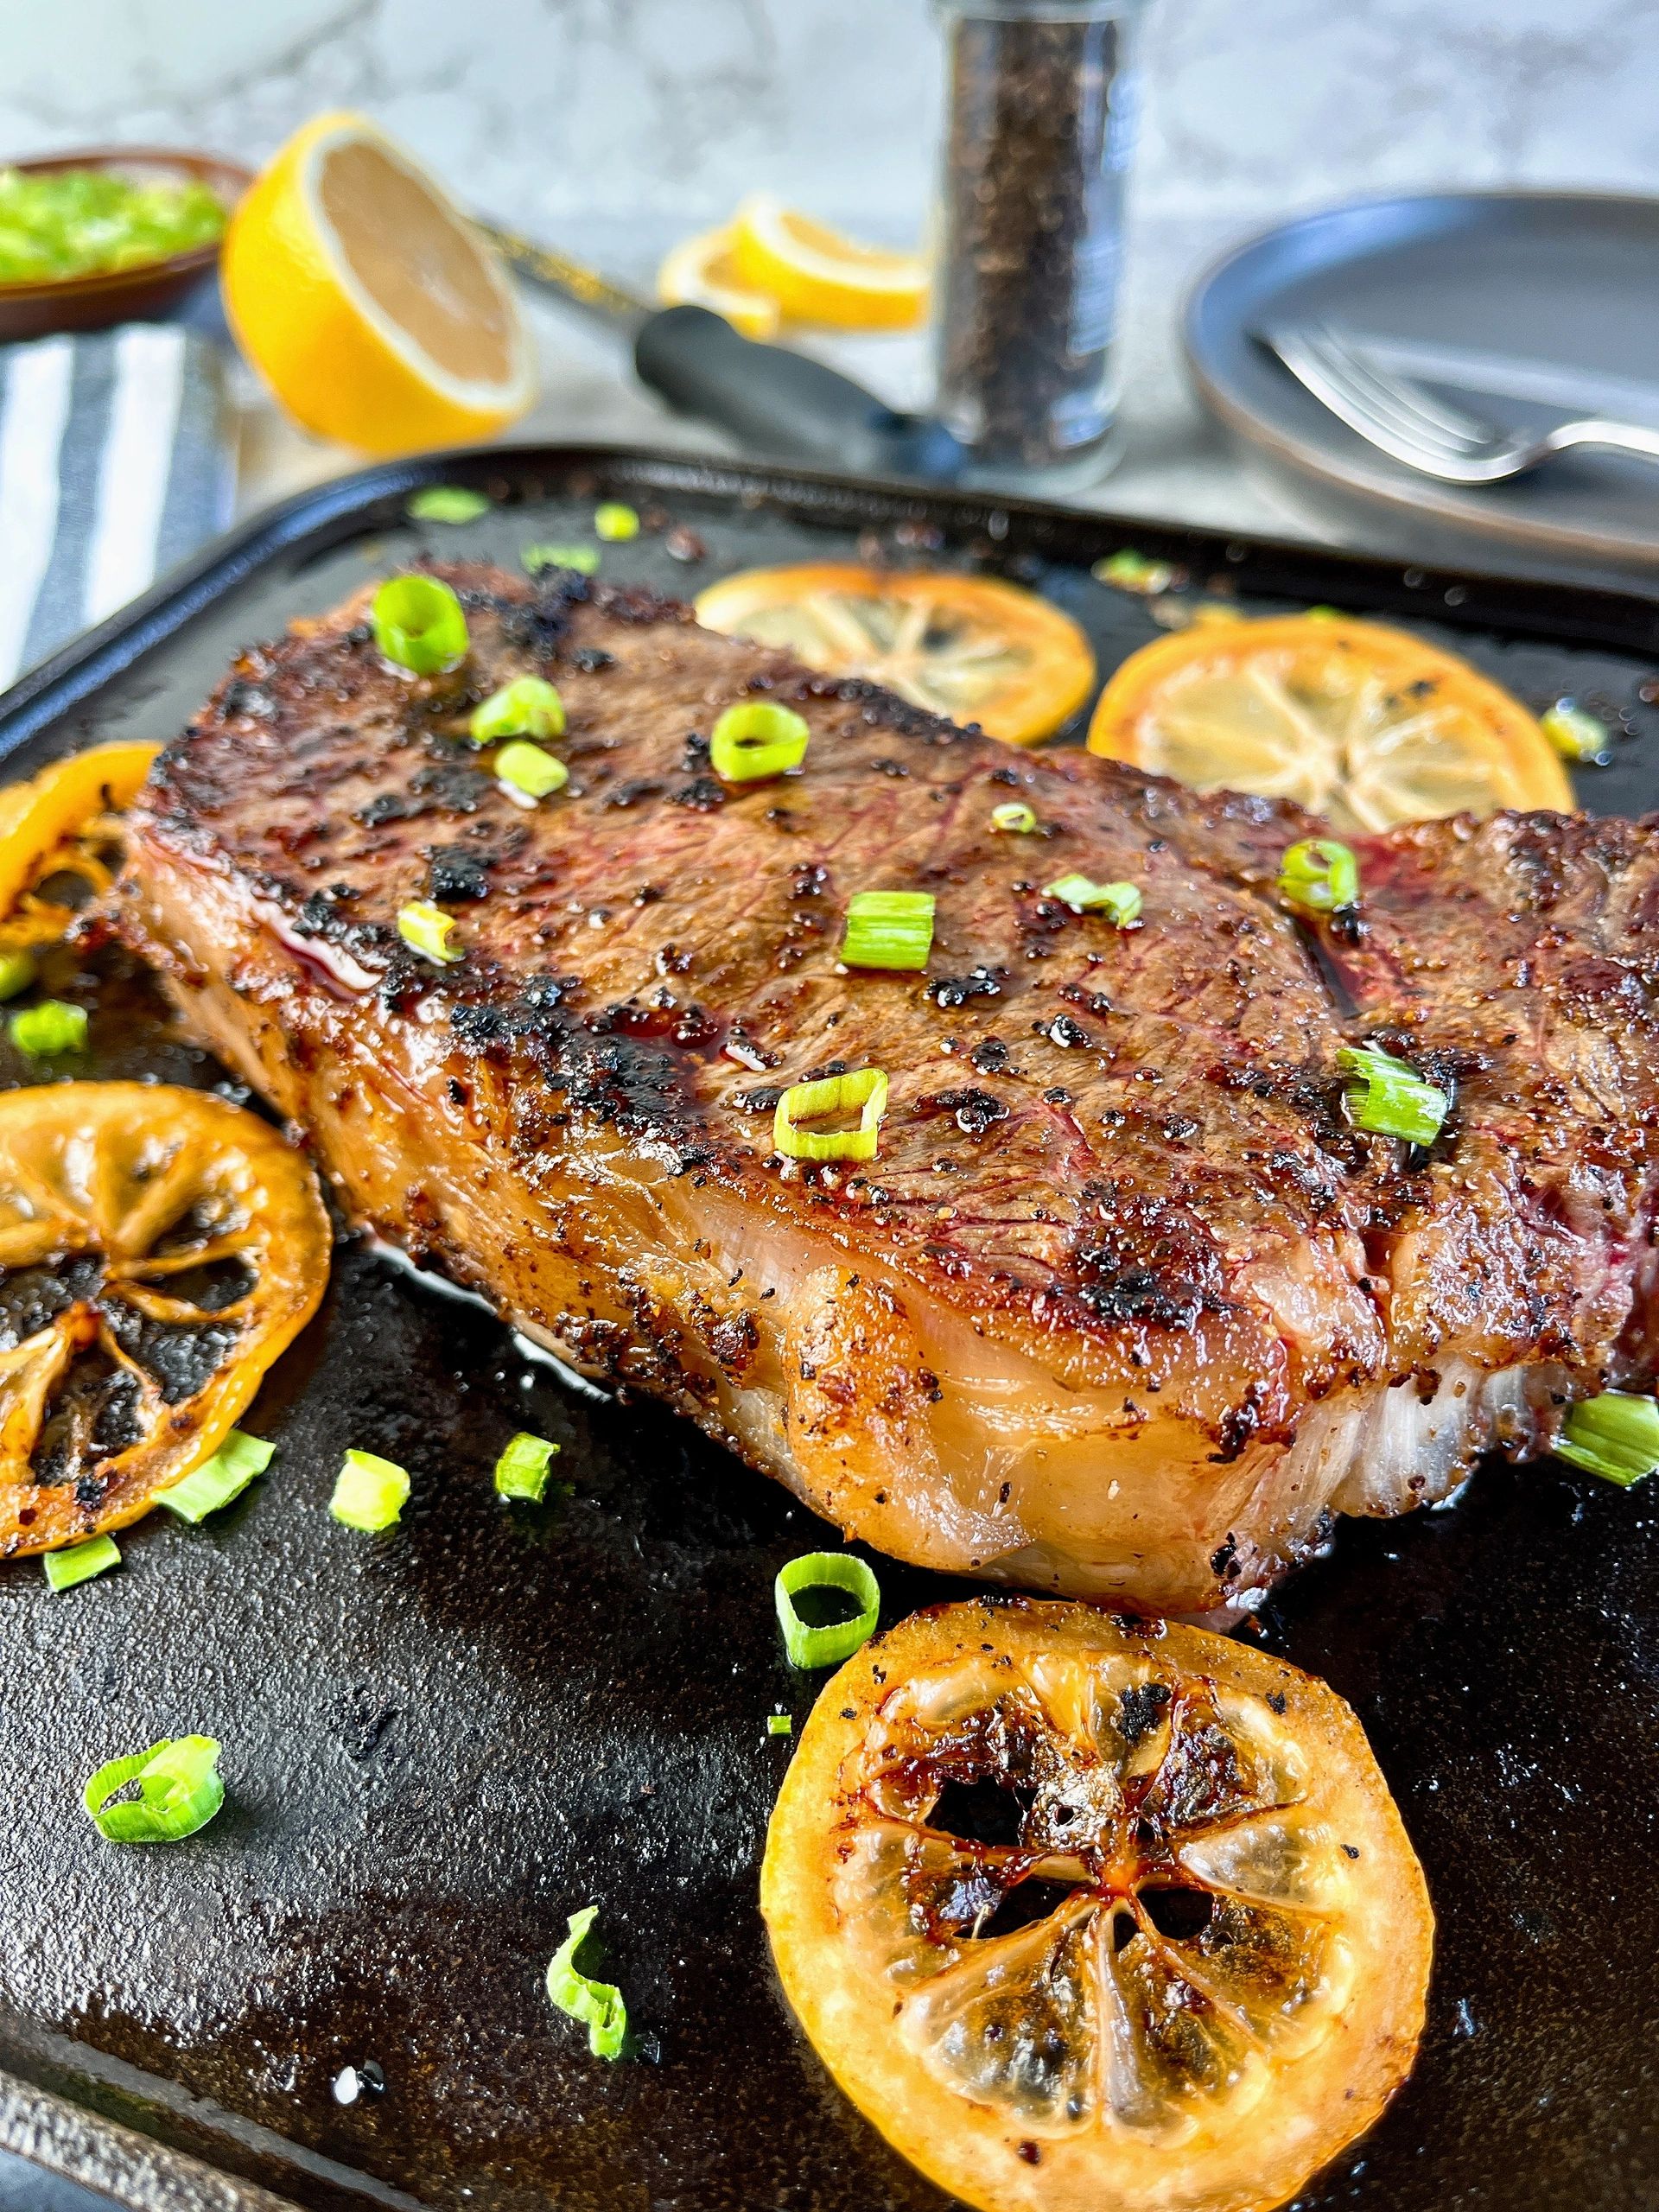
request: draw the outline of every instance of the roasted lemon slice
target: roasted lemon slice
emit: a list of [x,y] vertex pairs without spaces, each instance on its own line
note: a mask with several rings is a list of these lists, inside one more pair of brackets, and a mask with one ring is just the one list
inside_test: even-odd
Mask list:
[[1029,743],[1047,735],[1084,704],[1095,679],[1095,658],[1085,635],[1073,620],[1027,590],[996,579],[949,572],[891,572],[856,564],[815,563],[745,570],[708,588],[696,601],[697,617],[707,627],[786,648],[815,671],[873,679],[913,704],[960,722],[976,722],[988,734],[1013,743]]
[[1384,626],[1339,618],[1300,616],[1192,627],[1141,648],[1120,667],[1102,693],[1089,730],[1090,748],[1207,791],[1222,787],[1293,800],[1341,827],[1367,830],[1464,811],[1484,817],[1503,808],[1571,810],[1575,801],[1560,760],[1537,721],[1516,700],[1459,658]]
[[1421,1872],[1357,1722],[1332,1690],[1261,1653],[1197,1630],[1119,1620],[1077,1605],[1017,1600],[952,1604],[916,1616],[861,1649],[820,1695],[772,1816],[761,1901],[785,1990],[841,2087],[896,2147],[943,2187],[988,2212],[1266,2212],[1373,2120],[1409,2069],[1422,2024],[1433,1924]]
[[927,266],[919,256],[864,245],[785,207],[772,195],[757,194],[741,205],[731,228],[731,249],[737,277],[748,289],[772,298],[786,315],[799,321],[852,330],[909,327],[919,321],[927,305]]
[[666,305],[697,304],[721,315],[746,336],[763,340],[777,335],[781,314],[775,300],[747,286],[732,255],[732,232],[725,226],[695,235],[673,248],[664,258],[658,273],[658,296]]
[[264,1371],[315,1310],[327,1280],[331,1231],[311,1167],[263,1121],[207,1093],[166,1086],[112,1081],[26,1088],[0,1095],[0,1555],[45,1551],[139,1518],[159,1491],[214,1451],[253,1397]]
[[[0,790],[0,950],[17,951],[57,941],[73,919],[77,906],[63,878],[76,877],[94,894],[108,888],[119,837],[118,813],[131,803],[160,747],[155,744],[125,743],[94,747],[54,763],[24,782]],[[43,885],[65,895],[51,896]]]

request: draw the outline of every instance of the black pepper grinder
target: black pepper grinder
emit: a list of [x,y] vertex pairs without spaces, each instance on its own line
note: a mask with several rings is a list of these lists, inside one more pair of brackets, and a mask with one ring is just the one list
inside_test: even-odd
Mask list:
[[935,308],[939,416],[971,455],[969,479],[1046,491],[1075,487],[1103,474],[1115,456],[1113,429],[1117,398],[1115,340],[1122,258],[1125,184],[1137,118],[1136,50],[1147,0],[935,0],[945,36],[947,92]]

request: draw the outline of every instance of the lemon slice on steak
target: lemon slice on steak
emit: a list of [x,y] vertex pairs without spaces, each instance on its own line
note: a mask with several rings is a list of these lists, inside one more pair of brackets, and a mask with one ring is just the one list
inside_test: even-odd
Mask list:
[[1501,808],[1572,809],[1575,800],[1560,760],[1537,721],[1522,705],[1461,659],[1387,626],[1339,618],[1308,615],[1193,626],[1140,649],[1115,672],[1096,704],[1088,736],[1090,749],[1205,790],[1224,788],[1291,799],[1341,828],[1370,831],[1466,810],[1482,817]]
[[868,677],[918,707],[960,722],[976,722],[992,736],[1023,745],[1048,735],[1084,704],[1095,679],[1095,658],[1087,638],[1072,619],[1030,592],[999,579],[948,571],[889,571],[858,564],[826,562],[742,571],[706,589],[695,602],[698,619],[707,627],[787,649],[809,667],[827,674]]
[[1265,2212],[1370,2124],[1408,2071],[1422,2024],[1433,1926],[1422,1874],[1356,1719],[1328,1688],[1260,1652],[1194,1629],[1120,1620],[1077,1605],[1020,1600],[947,1605],[916,1616],[860,1650],[820,1695],[772,1816],[761,1900],[785,1992],[830,2072],[888,2139],[941,2186],[988,2212]]
[[45,1551],[137,1520],[160,1491],[215,1451],[255,1395],[265,1370],[315,1312],[327,1277],[331,1231],[311,1167],[262,1120],[211,1095],[170,1086],[116,1082],[53,1084],[0,1094],[0,1556]]

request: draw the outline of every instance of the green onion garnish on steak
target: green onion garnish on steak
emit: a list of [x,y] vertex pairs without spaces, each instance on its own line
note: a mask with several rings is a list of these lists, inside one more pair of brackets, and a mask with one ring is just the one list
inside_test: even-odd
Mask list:
[[728,707],[717,717],[710,738],[710,763],[716,775],[726,782],[746,782],[774,777],[798,767],[805,756],[810,734],[808,724],[798,714],[773,702],[753,701]]
[[[777,1152],[787,1158],[813,1161],[868,1160],[874,1157],[888,1094],[888,1078],[882,1070],[869,1068],[789,1086],[778,1101],[774,1113],[773,1143]],[[801,1122],[853,1113],[860,1116],[855,1127],[837,1131],[814,1131],[799,1127]]]
[[932,944],[936,902],[932,894],[906,892],[865,892],[854,894],[849,903],[840,958],[847,966],[894,970],[919,970],[925,968]]
[[1359,897],[1359,876],[1357,857],[1350,847],[1336,840],[1307,839],[1294,843],[1284,853],[1278,880],[1280,891],[1289,904],[1311,913],[1329,913],[1354,905]]
[[1351,1123],[1361,1129],[1421,1145],[1431,1144],[1439,1134],[1450,1104],[1448,1095],[1421,1077],[1413,1068],[1377,1047],[1341,1048],[1337,1057],[1343,1071],[1358,1079],[1344,1093],[1345,1108]]
[[371,622],[378,647],[385,661],[418,676],[430,676],[453,670],[465,658],[470,645],[466,616],[458,596],[448,584],[429,575],[410,575],[390,578],[377,589],[371,605]]

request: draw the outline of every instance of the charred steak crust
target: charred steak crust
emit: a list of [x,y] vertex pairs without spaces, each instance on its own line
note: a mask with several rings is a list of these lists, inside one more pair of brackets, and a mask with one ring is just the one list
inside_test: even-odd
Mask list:
[[[1535,1449],[1573,1395],[1649,1382],[1654,1366],[1659,874],[1652,823],[1544,816],[1436,823],[1359,842],[1363,906],[1315,930],[1286,914],[1274,886],[1284,847],[1323,826],[1282,804],[1190,791],[1085,755],[1019,756],[861,683],[810,675],[777,652],[701,631],[685,607],[645,591],[454,567],[474,649],[454,677],[412,680],[380,661],[359,601],[248,654],[156,768],[138,808],[118,926],[161,965],[196,1025],[309,1131],[353,1209],[589,1366],[664,1393],[855,1531],[907,1556],[1154,1605],[1198,1606],[1260,1588],[1321,1533],[1325,1507],[1389,1511],[1450,1489],[1487,1442]],[[467,709],[498,683],[528,671],[550,677],[566,700],[568,788],[531,813],[514,804],[463,740]],[[870,1064],[893,1079],[876,1160],[808,1166],[772,1156],[771,1108],[786,1084]],[[1446,1129],[1427,1154],[1354,1129],[1343,1111],[1338,1047],[1365,1039],[1404,1054],[1454,1096]],[[938,920],[927,976],[847,974],[836,959],[847,899],[859,888],[931,890]],[[813,728],[804,769],[777,782],[726,787],[709,772],[709,730],[724,705],[760,694],[795,707]],[[1045,894],[1071,870],[1141,887],[1141,919],[1122,931]],[[438,969],[402,944],[397,908],[426,897],[454,910],[465,960]],[[1038,835],[998,835],[989,814],[1013,789],[1036,810]]]

